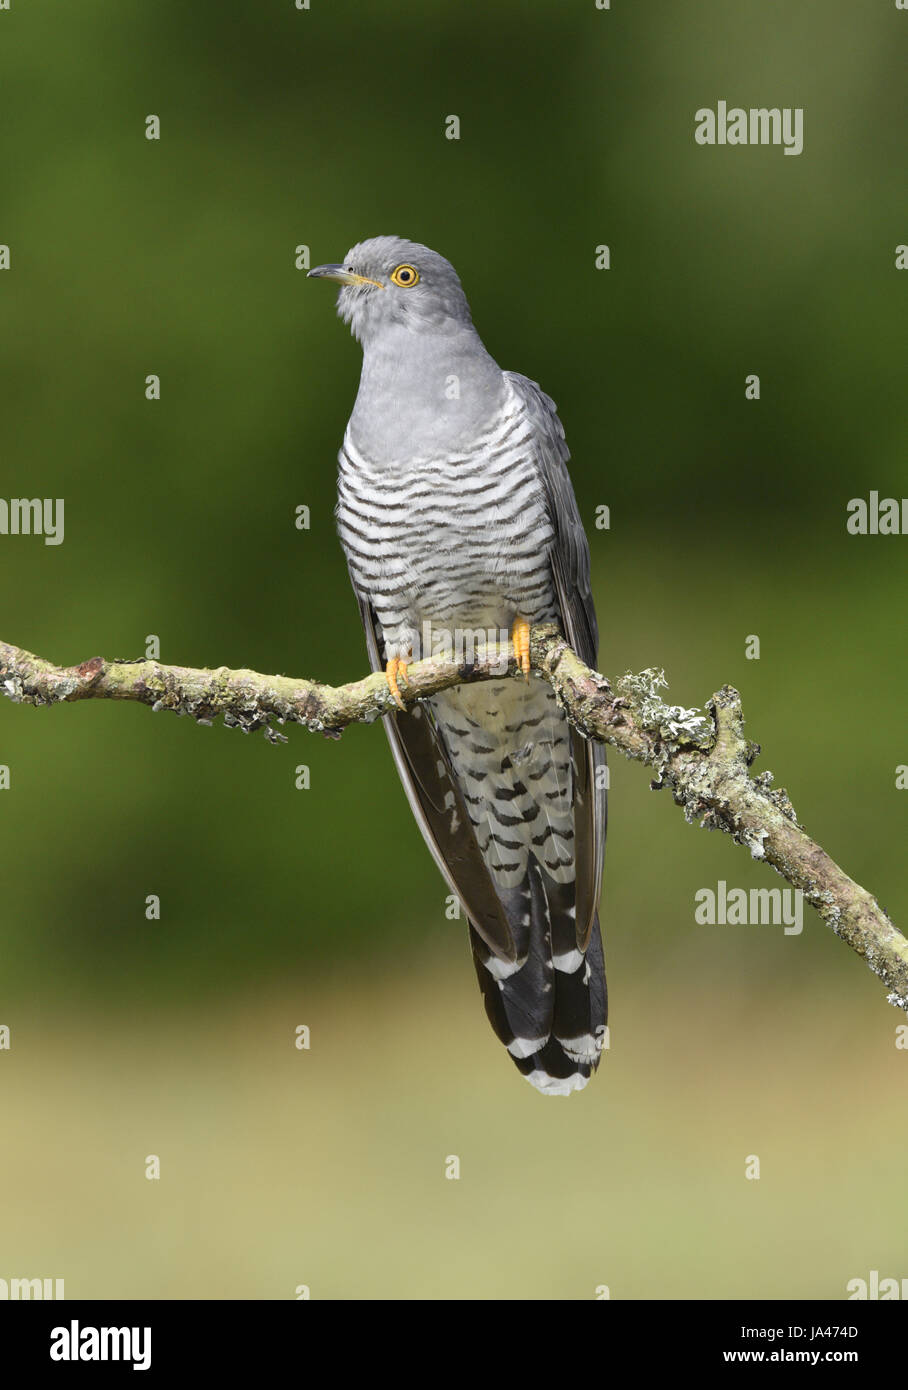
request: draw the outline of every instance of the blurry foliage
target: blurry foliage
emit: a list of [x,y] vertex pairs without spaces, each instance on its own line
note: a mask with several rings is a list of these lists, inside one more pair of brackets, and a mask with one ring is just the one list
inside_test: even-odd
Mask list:
[[[892,16],[869,18],[843,2],[825,6],[822,56],[807,11],[720,3],[599,11],[591,4],[501,3],[477,16],[460,3],[256,5],[92,4],[2,15],[1,239],[12,247],[13,269],[0,276],[3,494],[65,497],[66,541],[56,549],[24,537],[0,540],[0,632],[58,661],[142,653],[147,633],[160,635],[163,659],[348,679],[365,671],[363,643],[333,520],[336,452],[356,387],[360,352],[333,315],[331,292],[293,269],[294,246],[308,243],[315,261],[339,258],[356,239],[388,230],[428,241],[458,266],[486,343],[502,364],[538,378],[558,401],[573,452],[576,489],[589,527],[607,673],[664,664],[676,701],[698,703],[726,678],[741,685],[750,726],[809,828],[904,921],[904,799],[894,790],[895,718],[907,672],[899,618],[905,558],[898,539],[846,537],[845,504],[851,496],[900,491],[906,432],[898,341],[904,314],[892,249],[905,232],[893,117],[901,87]],[[362,952],[389,957],[442,930],[444,889],[414,827],[380,732],[356,728],[337,745],[295,732],[284,749],[136,709],[86,705],[47,713],[0,706],[0,760],[12,766],[13,790],[0,796],[5,849],[4,985],[197,994]],[[607,934],[638,915],[658,942],[685,949],[693,890],[724,875],[747,887],[768,875],[727,844],[690,831],[636,770],[615,769],[605,907]],[[695,147],[692,113],[717,99],[805,106],[806,152]],[[154,891],[164,903],[160,928],[144,923],[144,897]],[[846,968],[826,940],[812,968]],[[744,376],[759,372],[763,399],[745,402]],[[161,375],[162,401],[143,399],[149,372]],[[612,270],[594,270],[595,246],[611,245]],[[149,112],[162,118],[161,142],[143,139]],[[760,662],[742,658],[749,632],[762,638]],[[442,137],[449,112],[462,118],[460,142]],[[311,791],[293,789],[299,762],[311,766]],[[298,503],[312,508],[311,531],[293,528]],[[611,507],[612,531],[593,529],[599,503]],[[741,936],[737,949],[759,959],[763,941]]]

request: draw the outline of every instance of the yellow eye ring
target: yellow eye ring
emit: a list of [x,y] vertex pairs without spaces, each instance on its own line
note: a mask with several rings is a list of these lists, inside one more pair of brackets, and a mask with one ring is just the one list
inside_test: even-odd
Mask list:
[[390,276],[391,281],[396,285],[402,288],[412,288],[419,280],[419,274],[415,267],[406,263],[397,266],[391,273]]

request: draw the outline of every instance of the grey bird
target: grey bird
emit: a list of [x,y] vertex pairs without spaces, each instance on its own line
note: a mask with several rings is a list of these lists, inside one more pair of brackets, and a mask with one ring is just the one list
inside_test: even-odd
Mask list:
[[598,628],[591,596],[589,550],[566,465],[569,455],[555,405],[533,380],[498,367],[475,330],[460,280],[448,260],[422,244],[384,235],[354,245],[341,264],[321,265],[308,274],[340,283],[337,311],[363,347],[363,364],[358,392],[339,456],[337,524],[362,619],[372,669],[383,671],[402,710],[408,661],[487,635],[511,634],[522,674],[450,689],[384,720],[400,778],[427,845],[467,917],[474,961],[488,1017],[521,1073],[542,1093],[564,1095],[585,1087],[607,1039],[607,995],[598,912],[606,824],[605,751],[571,729],[547,681],[529,672],[529,626],[554,620],[584,663],[597,665]]

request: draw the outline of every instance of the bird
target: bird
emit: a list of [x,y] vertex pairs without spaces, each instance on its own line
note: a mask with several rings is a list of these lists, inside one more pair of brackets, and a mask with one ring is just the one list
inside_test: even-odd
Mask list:
[[[359,609],[372,670],[383,671],[396,708],[383,720],[400,779],[425,841],[468,922],[472,955],[488,1019],[519,1071],[543,1095],[567,1095],[584,1088],[608,1044],[606,976],[598,912],[606,829],[605,749],[571,727],[549,683],[530,669],[531,626],[554,621],[582,662],[597,667],[598,627],[591,591],[590,552],[567,467],[569,454],[555,404],[534,380],[499,367],[480,339],[459,277],[448,259],[418,241],[382,235],[354,244],[342,262],[315,266],[307,275],[338,283],[337,311],[363,349],[360,382],[338,457],[337,527]],[[510,637],[518,671],[405,703],[408,665],[479,633]]]

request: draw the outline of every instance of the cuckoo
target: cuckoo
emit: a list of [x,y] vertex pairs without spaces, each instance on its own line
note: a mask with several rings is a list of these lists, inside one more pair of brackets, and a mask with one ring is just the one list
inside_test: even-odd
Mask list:
[[[569,455],[555,405],[533,380],[498,367],[480,339],[456,271],[442,255],[416,242],[386,235],[361,242],[340,263],[317,266],[308,275],[340,283],[337,310],[364,350],[360,384],[339,455],[337,524],[365,631],[371,668],[383,671],[399,709],[384,721],[400,778],[429,850],[468,919],[471,948],[488,1018],[521,1073],[543,1094],[565,1095],[585,1087],[607,1038],[607,993],[598,912],[606,823],[605,750],[572,730],[548,683],[530,671],[529,629],[534,624],[556,621],[583,662],[597,666],[598,628],[591,595],[589,550],[566,465]],[[489,633],[511,638],[519,671],[405,704],[408,662]]]

